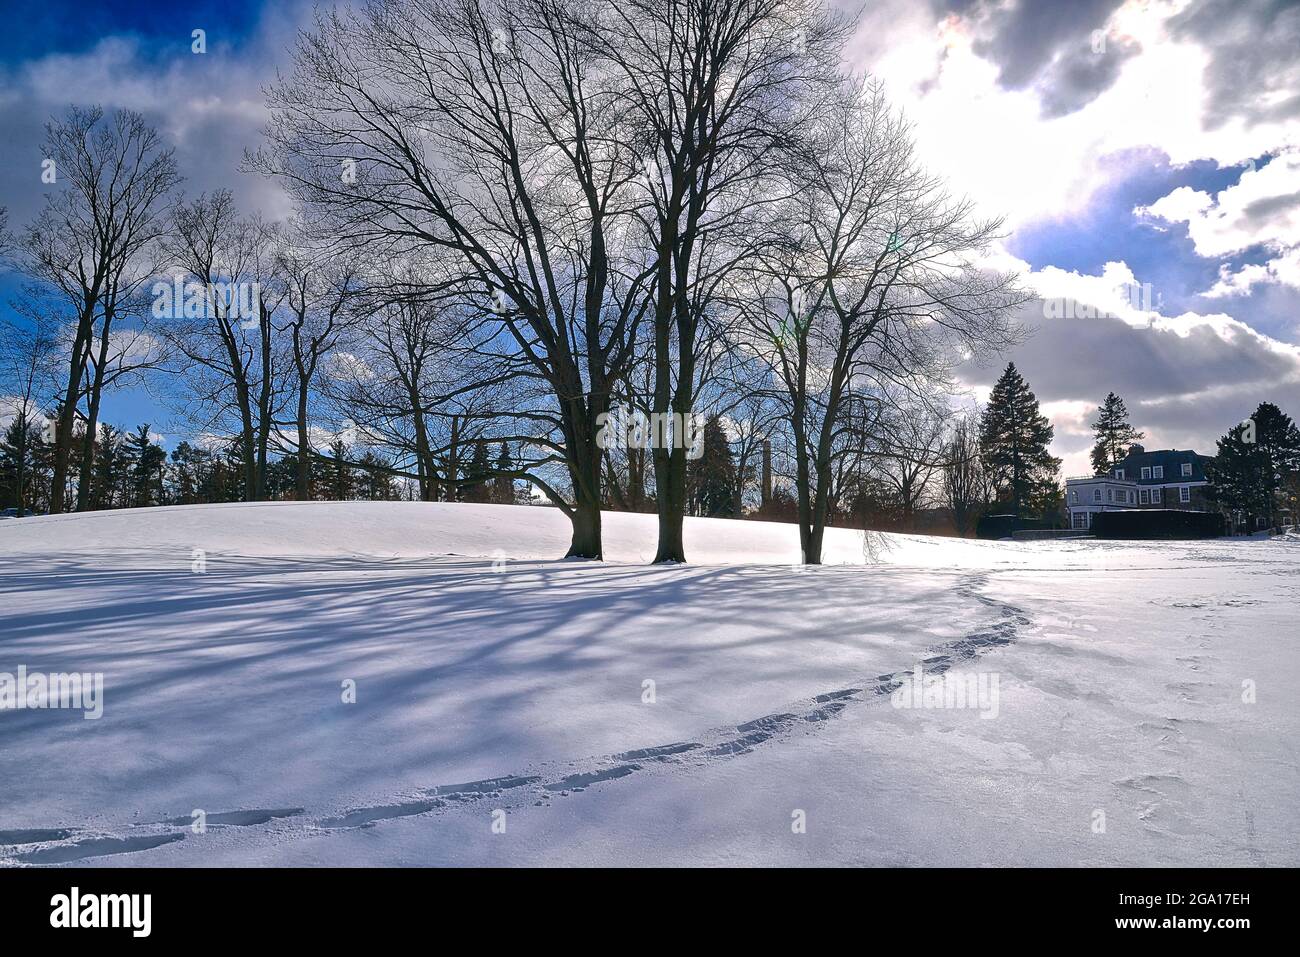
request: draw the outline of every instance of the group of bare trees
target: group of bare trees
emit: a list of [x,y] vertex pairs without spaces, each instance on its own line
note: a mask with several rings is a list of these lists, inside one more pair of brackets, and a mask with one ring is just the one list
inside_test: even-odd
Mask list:
[[[997,229],[920,166],[908,127],[877,85],[846,73],[841,54],[852,24],[815,0],[371,0],[353,9],[323,12],[297,40],[290,67],[267,92],[271,121],[246,165],[280,183],[297,208],[287,224],[242,214],[229,191],[179,198],[174,158],[139,116],[74,110],[48,130],[63,184],[19,242],[19,259],[33,277],[32,312],[72,329],[57,403],[55,488],[61,488],[75,424],[94,429],[102,392],[119,378],[158,368],[201,430],[236,441],[247,500],[263,498],[269,456],[297,455],[297,497],[308,497],[316,434],[340,434],[383,451],[424,500],[455,499],[470,482],[481,486],[485,448],[501,448],[496,475],[527,480],[572,520],[571,557],[601,558],[601,506],[658,511],[657,561],[683,561],[690,449],[682,438],[692,415],[723,423],[740,457],[734,494],[738,512],[763,456],[767,503],[773,454],[793,486],[805,562],[819,563],[824,531],[866,473],[912,511],[941,493],[954,512],[979,491],[961,473],[971,433],[943,404],[956,360],[999,349],[1016,336],[1008,317],[1022,298],[1011,277],[978,266]],[[601,423],[619,405],[666,423],[649,445],[603,445]]]

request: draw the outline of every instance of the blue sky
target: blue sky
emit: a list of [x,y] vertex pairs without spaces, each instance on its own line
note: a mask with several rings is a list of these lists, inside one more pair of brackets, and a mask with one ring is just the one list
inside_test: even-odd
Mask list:
[[[1041,297],[1077,301],[1107,312],[1102,318],[1048,320],[1040,301],[1026,308],[1023,320],[1035,335],[990,367],[961,370],[973,398],[982,400],[1005,360],[1014,358],[1052,418],[1067,474],[1085,470],[1091,413],[1109,390],[1122,394],[1149,444],[1212,451],[1214,438],[1267,399],[1300,416],[1300,61],[1300,5],[1248,0],[1075,0],[1042,15],[1043,4],[1002,0],[880,0],[864,7],[848,66],[877,74],[914,124],[921,157],[988,215],[1004,217],[1006,237],[990,264],[1019,270],[1026,285]],[[278,188],[239,170],[243,150],[257,146],[263,113],[260,89],[286,61],[285,49],[312,14],[309,3],[75,3],[10,0],[0,47],[0,201],[17,227],[36,214],[47,188],[39,182],[42,123],[71,102],[140,109],[175,146],[188,194],[229,186],[246,210],[282,217],[289,209]],[[106,418],[127,427],[148,420],[172,442],[192,429],[159,397],[137,389],[116,392],[106,400]],[[1129,281],[1152,290],[1154,309],[1137,308],[1117,292]],[[192,29],[206,30],[208,51],[200,57],[189,50]],[[0,303],[8,301],[17,283],[13,273],[0,274]]]
[[235,45],[256,32],[264,4],[245,0],[214,0],[168,4],[103,0],[92,3],[61,0],[6,0],[6,20],[12,27],[0,34],[0,62],[9,67],[56,53],[77,54],[94,48],[106,35],[133,36],[142,41],[142,49],[158,57],[189,50],[191,30],[202,27],[221,42]]

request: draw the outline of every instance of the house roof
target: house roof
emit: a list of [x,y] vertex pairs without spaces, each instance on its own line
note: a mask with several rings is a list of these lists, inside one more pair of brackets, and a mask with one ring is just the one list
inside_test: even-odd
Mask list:
[[[1150,485],[1181,481],[1207,481],[1205,467],[1213,457],[1201,455],[1192,450],[1169,449],[1149,451],[1131,452],[1115,468],[1124,470],[1126,480]],[[1163,478],[1150,477],[1143,480],[1141,469],[1150,467],[1153,471],[1156,466],[1163,466]],[[1183,476],[1181,466],[1185,463],[1191,463],[1193,473],[1189,476]]]

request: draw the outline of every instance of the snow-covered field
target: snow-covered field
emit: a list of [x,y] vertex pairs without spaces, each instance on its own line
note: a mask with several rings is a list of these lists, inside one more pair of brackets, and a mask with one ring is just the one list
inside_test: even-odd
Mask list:
[[[279,503],[119,511],[0,522],[0,673],[103,672],[103,717],[88,721],[79,710],[0,710],[0,864],[283,865],[485,864],[1298,865],[1300,541],[978,543],[941,539],[830,531],[826,567],[799,570],[793,526],[688,519],[686,567],[652,567],[654,516],[606,515],[607,564],[557,561],[567,545],[567,522],[551,508],[399,503]],[[899,708],[890,694],[920,661],[930,674],[980,675],[997,689],[996,708]],[[207,812],[204,833],[190,826],[195,809]]]

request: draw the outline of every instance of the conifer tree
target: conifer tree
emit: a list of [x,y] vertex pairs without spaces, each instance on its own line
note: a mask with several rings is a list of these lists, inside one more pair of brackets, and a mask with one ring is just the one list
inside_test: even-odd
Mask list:
[[1144,437],[1144,433],[1133,428],[1128,419],[1128,413],[1123,399],[1111,391],[1099,409],[1097,420],[1092,423],[1096,440],[1091,453],[1091,459],[1095,475],[1103,475],[1109,472],[1125,458],[1131,445]]
[[1057,475],[1061,462],[1047,451],[1055,432],[1046,417],[1040,414],[1038,400],[1012,362],[1006,369],[995,385],[980,422],[979,443],[982,462],[999,501],[1008,504],[1018,519],[1027,511],[1041,513],[1050,508],[1058,493]]
[[330,446],[331,455],[328,467],[330,498],[336,501],[347,501],[356,497],[356,483],[352,468],[346,459],[346,447],[342,440],[336,439]]
[[1289,484],[1300,469],[1300,433],[1292,419],[1273,404],[1265,402],[1260,404],[1250,418],[1236,426],[1218,440],[1216,457],[1207,470],[1210,484],[1206,491],[1209,500],[1227,509],[1265,517],[1270,527],[1276,525],[1277,493]]
[[472,502],[487,502],[491,500],[492,488],[488,483],[492,473],[487,445],[481,441],[475,441],[470,463],[465,471],[465,476],[459,497],[459,501]]
[[713,415],[707,419],[703,428],[701,454],[698,458],[690,462],[688,473],[692,510],[694,514],[709,517],[729,517],[734,514],[736,469],[731,450],[719,416]]
[[149,424],[143,424],[125,439],[126,457],[130,464],[130,474],[127,499],[121,503],[129,507],[144,507],[162,504],[162,471],[166,461],[166,454],[161,447],[152,441]]
[[0,508],[15,507],[20,517],[33,507],[34,487],[37,483],[37,449],[41,441],[39,421],[31,419],[20,412],[10,422],[0,443]]
[[496,464],[497,476],[494,481],[494,491],[493,500],[499,504],[514,504],[515,499],[514,480],[508,473],[514,468],[507,444],[503,442],[500,446],[500,450]]

